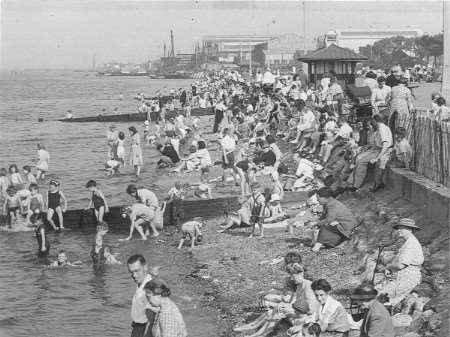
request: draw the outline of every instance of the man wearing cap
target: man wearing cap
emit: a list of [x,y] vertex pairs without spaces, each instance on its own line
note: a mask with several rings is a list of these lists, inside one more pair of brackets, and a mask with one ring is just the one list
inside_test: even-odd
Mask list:
[[361,326],[360,333],[360,337],[394,337],[395,333],[393,323],[389,313],[383,304],[376,299],[378,292],[371,284],[362,284],[356,288],[351,296],[352,302],[358,305],[365,312]]
[[385,270],[385,274],[389,279],[379,289],[380,293],[389,295],[390,303],[393,305],[400,303],[402,299],[408,295],[415,287],[421,283],[421,266],[424,261],[422,246],[413,233],[414,230],[420,230],[420,227],[416,225],[414,220],[409,218],[402,218],[393,228],[397,230],[397,234],[399,238],[406,240],[399,250],[392,263],[386,266]]

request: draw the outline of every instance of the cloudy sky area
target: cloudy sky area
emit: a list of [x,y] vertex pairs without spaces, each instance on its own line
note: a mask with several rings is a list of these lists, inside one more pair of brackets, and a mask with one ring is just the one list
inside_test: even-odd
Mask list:
[[[246,34],[280,34],[292,32],[303,35],[302,12],[302,2],[295,1],[181,1],[60,0],[1,0],[1,63],[3,69],[20,68],[89,68],[95,53],[98,65],[114,59],[123,62],[140,62],[161,56],[164,42],[169,45],[170,28],[175,32],[175,51],[189,53],[193,51],[194,41],[205,35]],[[361,29],[378,28],[417,28],[429,33],[442,32],[442,1],[423,1],[400,1],[390,2],[370,1],[338,2],[306,1],[306,37],[314,38],[332,29],[357,28]]]

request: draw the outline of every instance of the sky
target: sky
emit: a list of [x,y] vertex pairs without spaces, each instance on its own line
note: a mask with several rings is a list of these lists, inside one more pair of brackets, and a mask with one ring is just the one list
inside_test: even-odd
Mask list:
[[[175,38],[175,52],[192,53],[195,42],[205,35],[227,35],[266,34],[275,35],[287,33],[305,34],[310,39],[322,35],[332,29],[409,28],[420,29],[426,33],[434,34],[442,31],[442,1],[427,0],[419,1],[305,1],[303,6],[301,1],[165,1],[73,0],[1,0],[1,69],[49,68],[90,68],[95,54],[97,66],[112,60],[139,63],[162,56],[164,42],[170,46],[170,30],[173,29]],[[306,32],[303,31],[303,8],[305,8]]]

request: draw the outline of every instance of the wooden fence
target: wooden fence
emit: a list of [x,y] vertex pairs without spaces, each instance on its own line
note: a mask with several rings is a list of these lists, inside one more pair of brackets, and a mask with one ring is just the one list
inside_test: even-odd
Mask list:
[[450,122],[438,122],[428,117],[427,110],[421,109],[413,113],[402,117],[399,124],[404,126],[407,131],[408,139],[413,150],[412,170],[436,182],[444,185],[450,188],[449,167],[450,135]]

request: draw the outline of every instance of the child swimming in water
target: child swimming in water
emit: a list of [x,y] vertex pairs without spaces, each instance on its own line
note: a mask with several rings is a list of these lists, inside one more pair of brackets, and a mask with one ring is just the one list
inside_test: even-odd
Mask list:
[[3,207],[4,214],[8,215],[9,221],[9,228],[12,228],[12,226],[16,221],[20,215],[20,204],[16,189],[12,186],[9,186],[6,191],[7,195]]
[[[49,189],[47,195],[47,220],[53,228],[55,230],[64,229],[63,220],[63,214],[67,208],[67,200],[63,193],[59,189],[60,183],[52,179],[49,184]],[[59,228],[57,228],[55,223],[53,222],[53,216],[55,212],[58,216],[59,222]],[[60,206],[62,202],[63,206]]]
[[194,248],[194,247],[196,243],[200,243],[202,240],[202,236],[201,229],[204,224],[204,219],[198,217],[181,225],[181,229],[182,233],[182,237],[179,242],[178,249],[181,249],[185,241],[189,238],[191,242],[191,249]]
[[93,180],[89,180],[86,185],[86,187],[92,194],[91,193],[91,198],[88,206],[87,209],[94,208],[96,217],[99,224],[103,224],[103,217],[105,213],[109,213],[109,208],[106,200],[103,194],[97,187],[97,183]]
[[10,177],[9,177],[11,184],[15,187],[24,183],[22,178],[19,172],[18,168],[16,164],[12,164],[11,166],[10,164],[9,171]]
[[39,188],[37,184],[34,183],[30,184],[29,189],[31,195],[29,200],[27,212],[27,223],[30,223],[31,216],[35,214],[37,215],[41,214],[44,209],[45,205],[44,200],[42,194],[39,193]]
[[79,266],[83,263],[81,261],[69,262],[68,259],[66,252],[64,250],[60,250],[58,254],[57,260],[54,261],[48,266],[53,268],[56,267],[74,266]]

